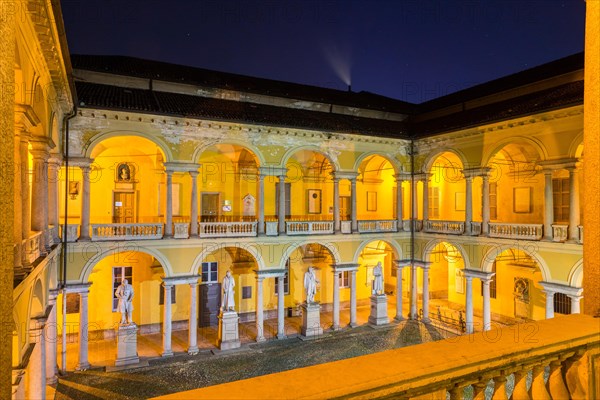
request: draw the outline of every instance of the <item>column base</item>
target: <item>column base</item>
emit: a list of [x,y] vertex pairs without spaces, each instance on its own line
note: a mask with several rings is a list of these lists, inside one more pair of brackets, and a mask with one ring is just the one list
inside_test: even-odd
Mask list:
[[342,327],[339,325],[333,325],[329,328],[333,331],[338,331],[342,330]]
[[356,322],[352,322],[347,325],[350,328],[355,328],[359,326]]
[[198,354],[199,350],[200,349],[196,346],[192,346],[194,347],[189,347],[187,350],[188,355],[194,355]]
[[406,319],[401,315],[396,315],[394,318],[395,321],[400,322],[404,321]]
[[161,357],[168,357],[173,356],[173,354],[172,350],[167,350],[169,351],[163,351],[163,354],[162,352]]
[[257,336],[256,341],[257,343],[261,343],[266,341],[266,338],[263,336]]
[[287,339],[287,336],[284,334],[279,334],[278,332],[277,337],[277,339],[281,340],[282,339]]
[[58,382],[58,378],[55,374],[54,376],[46,378],[46,384],[48,385],[52,385],[57,383]]
[[76,366],[76,370],[79,371],[85,371],[91,368],[91,366],[89,362],[81,364],[79,362]]
[[431,320],[428,318],[423,318],[421,321],[422,323],[427,324],[431,323]]

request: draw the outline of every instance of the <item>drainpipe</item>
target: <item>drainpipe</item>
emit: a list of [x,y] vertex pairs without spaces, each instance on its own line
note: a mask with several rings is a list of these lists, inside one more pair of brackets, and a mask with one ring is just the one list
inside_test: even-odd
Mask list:
[[64,222],[62,236],[61,257],[62,271],[61,287],[63,296],[62,307],[62,338],[61,361],[61,367],[62,373],[66,373],[66,347],[67,343],[66,336],[66,295],[67,263],[67,235],[68,213],[69,185],[69,121],[77,115],[77,106],[75,102],[72,112],[64,116],[63,121],[63,126],[65,126],[65,134],[63,137],[63,156],[65,171]]

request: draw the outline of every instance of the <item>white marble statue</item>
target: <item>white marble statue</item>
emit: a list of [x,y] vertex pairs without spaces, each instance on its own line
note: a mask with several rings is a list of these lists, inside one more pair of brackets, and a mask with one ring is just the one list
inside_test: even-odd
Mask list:
[[226,275],[223,280],[222,285],[222,311],[234,311],[235,307],[234,289],[235,285],[235,281],[231,273],[231,271],[227,271]]
[[115,295],[118,299],[117,311],[121,313],[121,319],[120,324],[132,324],[132,313],[133,309],[132,300],[134,296],[134,292],[133,287],[129,284],[127,279],[124,279],[115,291]]
[[310,266],[304,276],[304,285],[306,292],[306,300],[307,304],[314,303],[314,299],[319,281],[317,280],[315,275],[314,268]]
[[376,266],[374,267],[373,271],[373,275],[374,277],[372,283],[372,294],[377,295],[382,294],[384,293],[383,282],[383,271],[381,262],[378,262]]

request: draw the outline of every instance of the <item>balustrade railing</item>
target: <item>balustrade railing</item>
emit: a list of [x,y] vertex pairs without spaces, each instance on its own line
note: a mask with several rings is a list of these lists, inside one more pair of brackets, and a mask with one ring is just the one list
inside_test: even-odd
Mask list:
[[326,234],[334,234],[334,225],[333,221],[286,221],[286,233],[289,235],[303,235]]
[[210,237],[251,237],[257,235],[257,221],[251,222],[208,222],[210,223],[203,222],[199,224],[199,235],[201,238]]
[[25,255],[26,260],[30,263],[32,263],[41,256],[42,236],[43,232],[39,231],[41,232],[36,232],[24,241]]
[[560,224],[553,224],[552,227],[552,237],[554,242],[564,242],[567,240],[568,236],[568,225]]
[[503,223],[489,223],[489,236],[497,238],[519,239],[530,240],[541,240],[543,233],[543,224],[525,224]]
[[[597,399],[600,395],[600,389],[596,381],[598,372],[596,363],[600,349],[600,334],[597,320],[591,316],[577,314],[512,326],[469,335],[462,335],[435,342],[426,343],[303,368],[300,378],[289,371],[204,388],[185,393],[188,398],[214,398],[226,393],[261,393],[262,398],[282,398],[292,392],[296,398],[331,398],[472,399],[496,398],[501,399]],[[311,385],[306,382],[318,382],[333,373],[345,379],[328,380],[326,384]]]
[[358,233],[374,233],[393,232],[397,232],[397,220],[363,220],[358,222]]
[[424,220],[424,231],[430,233],[440,233],[447,234],[462,235],[465,229],[465,225],[464,221],[455,221],[433,220]]
[[92,224],[92,233],[91,240],[94,241],[130,240],[142,240],[161,239],[163,236],[163,229],[164,225],[161,223],[133,223],[129,224],[125,223],[117,223],[115,224]]

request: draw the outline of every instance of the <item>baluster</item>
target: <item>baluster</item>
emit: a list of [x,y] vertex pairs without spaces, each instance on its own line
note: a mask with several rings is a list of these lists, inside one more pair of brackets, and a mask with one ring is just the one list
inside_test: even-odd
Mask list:
[[547,389],[553,399],[569,399],[570,395],[568,390],[563,379],[562,370],[562,362],[559,360],[555,360],[550,363],[550,375],[547,384]]
[[455,384],[453,388],[449,390],[450,398],[450,400],[462,400],[464,397],[464,392],[465,386],[460,386],[459,384]]
[[[576,400],[588,398],[587,389],[588,384],[587,379],[587,371],[585,371],[586,367],[585,363],[582,361],[583,351],[579,351],[575,356],[568,359],[564,362],[564,366],[566,383],[571,399]],[[581,368],[584,371],[580,371]]]
[[492,400],[507,400],[508,398],[507,394],[506,389],[507,378],[503,370],[501,375],[494,378],[494,392],[492,398]]
[[485,400],[485,389],[487,388],[488,382],[486,381],[481,381],[472,385],[473,389],[473,400]]
[[533,368],[533,378],[531,386],[530,396],[536,400],[552,400],[546,388],[544,380],[544,375],[545,367],[542,365],[538,365]]
[[514,372],[514,387],[512,395],[510,400],[532,400],[527,389],[527,384],[528,370],[522,370]]

